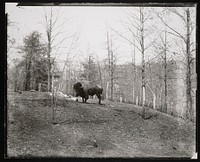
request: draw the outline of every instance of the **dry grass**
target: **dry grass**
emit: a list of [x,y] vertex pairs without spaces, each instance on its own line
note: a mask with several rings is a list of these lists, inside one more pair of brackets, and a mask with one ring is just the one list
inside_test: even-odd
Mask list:
[[7,152],[9,157],[63,157],[191,157],[195,151],[195,128],[194,124],[186,122],[168,115],[151,110],[147,110],[147,115],[152,115],[153,117],[148,120],[141,119],[141,108],[133,105],[115,102],[103,101],[103,105],[98,105],[98,101],[94,100],[89,100],[89,103],[84,103],[72,101],[68,101],[63,99],[58,100],[57,108],[55,106],[55,121],[57,124],[52,124],[52,108],[50,98],[47,93],[31,92],[22,92],[22,94],[14,93],[8,93],[8,129],[7,144],[8,148]]

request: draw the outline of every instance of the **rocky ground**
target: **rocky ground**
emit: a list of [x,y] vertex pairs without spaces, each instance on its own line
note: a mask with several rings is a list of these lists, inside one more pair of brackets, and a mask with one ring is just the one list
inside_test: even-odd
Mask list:
[[[89,100],[88,103],[81,103],[81,100],[78,102],[61,98],[57,100],[57,105],[53,107],[48,93],[40,92],[22,92],[21,94],[13,92],[8,92],[8,103],[7,112],[8,116],[7,129],[7,156],[19,158],[38,157],[124,157],[128,158],[147,157],[192,157],[195,152],[195,124],[149,109],[147,110],[146,115],[152,118],[144,120],[141,116],[141,108],[130,104],[106,101],[102,101],[103,105],[99,105],[97,100]],[[52,119],[53,109],[55,117]]]

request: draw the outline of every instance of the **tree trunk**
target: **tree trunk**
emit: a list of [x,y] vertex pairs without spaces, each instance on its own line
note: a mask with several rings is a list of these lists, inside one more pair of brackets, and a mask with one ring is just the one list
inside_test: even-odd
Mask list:
[[164,111],[162,112],[167,113],[167,60],[166,56],[167,46],[167,40],[166,35],[167,37],[166,32],[166,24],[165,26],[165,35],[164,50],[164,74],[165,72],[164,77],[164,83],[165,87],[164,85],[165,91],[165,100]]
[[187,62],[186,79],[186,86],[187,102],[187,109],[188,114],[186,114],[188,119],[192,120],[193,119],[192,112],[192,103],[191,86],[191,61],[190,44],[190,12],[188,7],[186,11],[187,19],[187,30],[186,47],[186,54]]
[[[114,85],[114,64],[112,46],[112,40],[109,39],[109,36],[107,31],[107,44],[108,48],[107,46],[108,54],[108,67],[109,71],[110,81],[111,87],[110,85],[111,89],[110,96],[110,100],[113,101],[113,97]],[[110,44],[109,42],[110,40]]]
[[111,50],[111,101],[113,101],[114,97],[113,99],[114,86],[114,82],[113,69],[113,53]]
[[[55,91],[54,80],[54,74],[52,72],[52,79],[51,83],[52,81],[51,87],[52,95],[53,95]],[[53,99],[53,101],[54,101],[54,100]]]
[[26,80],[25,89],[27,91],[31,90],[30,89],[31,76],[30,72],[31,66],[31,57],[30,59],[27,66]]
[[136,102],[135,101],[136,87],[136,69],[135,65],[136,67],[135,62],[135,40],[133,35],[133,39],[134,47],[133,52],[131,51],[133,53],[132,60],[132,78],[133,76],[132,80],[133,80],[132,84],[133,88],[133,93],[132,91],[133,95],[133,101],[134,105]]
[[98,64],[98,68],[100,80],[101,87],[103,87],[102,74],[100,64],[98,57],[97,58]]
[[109,99],[109,82],[107,82],[106,87],[106,99]]
[[133,104],[135,104],[135,93],[134,86],[133,84],[133,88],[132,92],[133,98],[132,97],[133,101]]
[[48,91],[49,92],[51,91],[50,87],[51,89],[51,69],[52,71],[51,66],[51,50],[52,46],[51,48],[52,44],[52,15],[53,17],[52,6],[51,8],[51,14],[49,22],[47,22],[48,24],[46,31],[48,40],[48,51],[47,55],[48,59],[48,89],[47,87]]
[[48,51],[48,84],[47,87],[48,85],[47,89],[49,93],[51,90],[50,91],[51,81],[51,67],[50,54],[50,47],[47,48],[49,48]]
[[142,105],[143,109],[142,113],[142,117],[145,118],[145,94],[146,96],[145,91],[145,67],[144,52],[144,20],[143,13],[143,9],[141,6],[140,11],[140,15],[141,31],[141,45],[142,61]]

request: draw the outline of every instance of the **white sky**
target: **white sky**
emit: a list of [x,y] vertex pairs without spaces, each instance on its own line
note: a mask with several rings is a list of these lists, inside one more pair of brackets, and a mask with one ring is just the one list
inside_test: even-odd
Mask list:
[[[106,33],[108,30],[106,23],[119,31],[121,33],[125,31],[118,19],[125,20],[127,16],[124,11],[131,11],[135,7],[98,7],[74,6],[68,7],[63,5],[60,9],[61,16],[59,18],[58,25],[66,21],[66,22],[63,28],[64,33],[58,36],[55,42],[60,40],[66,35],[74,34],[77,29],[80,34],[78,44],[76,48],[72,53],[72,56],[76,55],[75,60],[80,61],[87,57],[88,51],[88,46],[90,53],[93,52],[99,56],[97,57],[101,60],[107,57],[106,42]],[[44,39],[46,39],[45,29],[41,22],[45,23],[44,22],[44,11],[48,12],[49,7],[39,6],[29,6],[17,7],[15,3],[6,3],[6,12],[8,13],[10,21],[14,22],[14,26],[8,27],[8,34],[11,38],[15,38],[17,42],[15,46],[23,45],[23,38],[32,32],[36,30],[42,34]],[[113,36],[113,46],[117,47],[118,63],[131,62],[131,49],[129,43],[121,41],[123,40],[117,36]],[[59,57],[60,60],[65,60],[71,40],[69,39],[61,44],[60,52]],[[15,50],[11,50],[7,56],[11,59],[18,55]],[[136,63],[140,63],[141,59],[140,54],[136,52]],[[56,10],[59,7],[52,7]],[[175,27],[179,25],[179,21]],[[54,53],[56,50],[54,48]]]
[[[61,7],[62,17],[59,17],[60,22],[67,20],[64,29],[68,35],[74,33],[77,28],[80,33],[79,42],[79,50],[74,52],[80,52],[81,55],[85,55],[80,58],[83,58],[87,56],[88,47],[89,45],[89,51],[97,54],[100,60],[107,56],[106,45],[106,32],[108,28],[105,23],[109,23],[112,27],[120,24],[117,22],[122,14],[124,14],[123,9],[125,8],[113,7],[65,7]],[[44,22],[44,10],[50,7],[35,6],[21,7],[17,7],[15,3],[10,4],[6,4],[6,12],[8,13],[10,21],[14,22],[15,26],[8,28],[8,33],[11,37],[16,39],[17,45],[22,45],[23,38],[29,34],[33,31],[36,30],[43,34],[45,39],[45,28],[40,22]],[[122,47],[116,52],[123,53],[122,57],[126,51],[128,57],[130,54],[130,49],[127,49],[127,47]],[[68,53],[66,48],[67,48],[72,41],[68,40],[64,42],[60,46],[66,49],[63,53]],[[120,58],[118,62],[124,62],[128,61],[127,58],[123,58],[118,54]],[[120,43],[121,46],[129,46],[128,44],[121,42]],[[117,44],[117,40],[113,40],[113,44]],[[60,59],[65,58],[65,56],[59,56]],[[54,7],[56,9],[58,8]],[[56,39],[59,40],[59,38]]]

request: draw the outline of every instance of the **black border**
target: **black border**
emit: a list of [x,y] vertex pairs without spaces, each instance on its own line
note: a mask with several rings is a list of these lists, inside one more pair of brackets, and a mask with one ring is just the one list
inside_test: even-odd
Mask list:
[[[14,0],[4,0],[3,12],[3,20],[2,18],[4,24],[7,24],[7,20],[5,14],[5,3],[17,3],[22,6],[28,5],[32,6],[41,5],[45,5],[49,6],[53,5],[55,6],[59,5],[63,6],[62,2],[69,6],[80,6],[84,5],[89,6],[114,6],[136,6],[140,5],[145,6],[162,6],[175,7],[192,6],[197,5],[196,32],[196,67],[197,77],[196,108],[196,150],[198,153],[198,110],[198,102],[199,90],[198,85],[199,75],[198,77],[199,72],[198,67],[199,60],[198,49],[199,49],[198,38],[199,14],[199,8],[198,1],[190,0],[184,0],[186,1],[180,0],[144,0],[120,0],[122,1],[116,0],[110,0],[106,1],[98,0],[97,1],[91,0],[81,0],[83,1],[73,0],[37,0],[33,1],[27,0],[22,0],[18,1]],[[1,48],[2,52],[4,55],[4,60],[2,64],[1,63],[2,68],[4,71],[1,70],[0,72],[2,72],[3,76],[3,87],[2,91],[4,92],[4,96],[1,101],[5,100],[4,101],[4,109],[1,109],[1,120],[3,119],[4,123],[2,128],[3,128],[1,132],[4,132],[4,138],[0,138],[2,143],[3,143],[4,143],[4,147],[3,152],[4,159],[11,160],[16,160],[21,158],[9,158],[5,156],[5,151],[7,151],[7,125],[8,124],[4,125],[6,121],[7,124],[7,26],[3,27],[2,32],[4,29],[4,34],[1,34],[3,42],[1,45],[3,44],[3,48]],[[120,158],[122,157],[116,158],[85,158],[65,157],[67,158],[59,157],[54,157],[56,158],[50,157],[31,157],[30,160],[46,160],[55,161],[59,160],[63,161],[70,160],[68,161],[79,160],[85,160],[89,161],[100,160],[106,161],[105,160],[121,161],[126,160],[124,161],[141,160],[189,160],[189,158],[183,158],[185,157],[177,158],[161,158],[156,157],[148,158]],[[3,146],[2,144],[0,145]],[[27,159],[22,159],[25,160]]]

